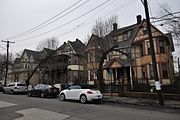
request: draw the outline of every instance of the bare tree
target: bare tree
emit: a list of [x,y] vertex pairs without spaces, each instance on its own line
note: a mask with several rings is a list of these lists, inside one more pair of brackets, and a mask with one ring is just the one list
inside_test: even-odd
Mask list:
[[113,23],[117,23],[118,19],[118,17],[116,16],[112,16],[107,19],[108,20],[103,21],[100,19],[97,20],[95,25],[94,25],[92,29],[92,33],[93,33],[98,36],[101,37],[105,37],[105,35],[109,34],[113,29]]
[[[4,54],[0,54],[0,64],[2,64],[6,63],[7,58],[6,53],[2,53]],[[9,63],[12,64],[14,59],[14,54],[13,53],[9,53]]]
[[83,38],[85,39],[81,40],[85,42],[84,43],[86,46],[88,43],[88,41],[91,37],[91,33],[88,33],[86,37]]
[[36,49],[40,51],[44,49],[45,48],[53,49],[53,50],[57,49],[59,44],[58,40],[54,37],[50,38],[49,38],[45,40],[39,42],[39,43]]
[[[4,78],[5,76],[5,72],[7,61],[6,63],[7,58],[6,53],[1,54],[0,52],[0,80]],[[14,65],[13,64],[14,55],[11,53],[9,53],[9,61],[8,65],[10,66]],[[7,68],[10,69],[11,69],[11,67]]]
[[20,58],[22,56],[23,52],[23,51],[24,50],[20,51],[17,53],[15,55],[16,58]]
[[6,59],[6,54],[4,53],[5,54],[0,54],[0,64],[4,62]]
[[160,4],[160,13],[159,13],[161,17],[155,19],[158,19],[158,21],[162,21],[162,24],[160,25],[164,26],[164,29],[168,32],[172,33],[173,37],[173,39],[177,41],[177,45],[180,45],[180,12],[177,11],[175,12],[172,11],[167,4]]

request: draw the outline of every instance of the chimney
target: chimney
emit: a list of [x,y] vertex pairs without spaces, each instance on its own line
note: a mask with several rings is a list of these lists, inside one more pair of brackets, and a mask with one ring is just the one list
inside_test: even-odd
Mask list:
[[137,24],[140,24],[141,23],[141,19],[142,19],[141,15],[138,15],[136,16],[137,20]]
[[113,31],[117,30],[117,23],[113,23]]

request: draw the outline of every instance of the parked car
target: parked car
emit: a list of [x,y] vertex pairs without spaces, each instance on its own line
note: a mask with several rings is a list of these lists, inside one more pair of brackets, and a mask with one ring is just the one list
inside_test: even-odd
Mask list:
[[28,93],[26,94],[30,97],[31,96],[37,96],[44,97],[49,96],[56,97],[59,93],[59,89],[51,85],[47,84],[37,84],[37,85],[33,87],[30,89],[28,87]]
[[82,103],[84,104],[85,103],[89,101],[96,101],[98,102],[102,100],[102,96],[101,92],[97,89],[91,86],[74,85],[73,85],[70,85],[68,88],[60,92],[59,97],[61,101],[68,100],[78,100]]
[[67,84],[61,84],[57,83],[53,85],[55,87],[59,89],[59,93],[60,92],[65,89],[66,89],[71,85]]
[[0,92],[3,92],[3,86],[4,85],[0,84]]
[[53,86],[59,89],[59,93],[61,90],[61,84],[54,84]]
[[26,84],[19,82],[13,82],[9,84],[3,88],[3,92],[4,94],[7,93],[13,94],[16,93],[26,93],[27,92],[27,88]]

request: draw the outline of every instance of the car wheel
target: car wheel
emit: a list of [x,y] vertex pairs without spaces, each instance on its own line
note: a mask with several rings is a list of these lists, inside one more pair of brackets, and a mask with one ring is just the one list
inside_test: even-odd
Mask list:
[[96,105],[97,104],[101,104],[102,102],[102,100],[95,100]]
[[11,94],[13,95],[14,93],[12,89],[10,93]]
[[65,95],[64,94],[60,94],[60,99],[61,101],[65,101]]
[[3,94],[5,94],[5,90],[3,90]]
[[42,98],[46,97],[45,96],[44,92],[42,92],[41,95]]
[[83,105],[84,104],[87,102],[87,97],[85,95],[81,95],[80,97],[80,101]]
[[30,98],[32,96],[31,92],[28,92],[27,94]]

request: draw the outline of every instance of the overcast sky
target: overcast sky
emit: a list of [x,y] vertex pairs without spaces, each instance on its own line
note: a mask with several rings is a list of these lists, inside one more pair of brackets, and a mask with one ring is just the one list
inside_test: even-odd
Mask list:
[[[61,46],[64,41],[72,40],[73,42],[77,38],[84,42],[85,38],[91,31],[92,26],[94,25],[96,20],[100,18],[103,20],[109,17],[114,15],[118,16],[118,28],[122,27],[136,23],[136,15],[142,15],[144,18],[144,9],[141,0],[0,0],[0,40],[5,40],[14,36],[18,35],[35,27],[46,21],[59,13],[63,13],[58,16],[49,22],[53,23],[46,26],[41,29],[34,31],[21,37],[15,38],[9,40],[15,42],[15,44],[10,44],[10,48],[11,52],[16,53],[25,49],[30,49],[35,50],[38,43],[42,40],[53,37],[57,37],[58,40]],[[160,8],[158,4],[167,3],[171,10],[175,12],[180,11],[180,0],[148,0],[150,9],[150,16],[159,16],[159,10]],[[1,42],[0,45],[0,49],[1,53],[5,52],[6,44]],[[66,11],[62,12],[69,7],[73,5],[74,3],[75,5]],[[58,18],[59,16],[60,18],[54,22],[52,21]],[[94,7],[98,9],[92,10]],[[53,29],[55,31],[48,32]],[[93,11],[89,12],[91,10]]]

